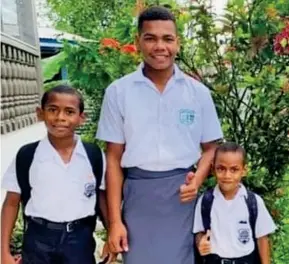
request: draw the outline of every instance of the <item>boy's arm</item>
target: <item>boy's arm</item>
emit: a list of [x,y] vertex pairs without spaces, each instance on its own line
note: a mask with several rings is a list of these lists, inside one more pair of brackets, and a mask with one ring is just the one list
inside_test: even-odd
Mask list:
[[258,238],[257,241],[258,248],[261,261],[261,264],[270,264],[270,249],[269,240],[268,236],[265,236]]
[[106,230],[108,229],[108,223],[109,225],[108,218],[107,201],[106,196],[106,191],[102,190],[99,190],[99,206],[102,216],[103,224]]
[[256,222],[256,226],[255,231],[257,240],[257,244],[261,261],[262,264],[271,264],[270,255],[269,234],[273,233],[276,230],[276,226],[274,222],[267,209],[263,200],[260,196],[256,195],[257,200],[258,214]]
[[13,192],[7,192],[4,202],[2,206],[1,215],[1,255],[5,254],[10,255],[10,245],[11,235],[17,219],[20,201],[20,194]]

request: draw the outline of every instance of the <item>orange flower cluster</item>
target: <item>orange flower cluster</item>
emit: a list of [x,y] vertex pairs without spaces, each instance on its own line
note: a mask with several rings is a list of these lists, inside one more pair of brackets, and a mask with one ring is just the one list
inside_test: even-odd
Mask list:
[[105,38],[101,40],[101,47],[104,48],[108,48],[120,50],[123,53],[129,54],[133,54],[137,53],[137,49],[135,45],[133,44],[126,44],[122,46],[120,44],[116,39],[110,38]]
[[129,54],[132,54],[137,52],[137,49],[135,45],[131,44],[126,44],[121,47],[121,52]]
[[111,38],[105,38],[101,40],[101,44],[103,48],[104,47],[112,48],[116,49],[120,47],[120,43],[116,40]]

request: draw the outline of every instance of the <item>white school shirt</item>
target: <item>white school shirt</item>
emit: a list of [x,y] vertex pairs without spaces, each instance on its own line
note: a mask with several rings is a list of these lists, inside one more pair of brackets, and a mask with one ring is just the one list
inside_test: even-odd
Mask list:
[[[226,201],[217,184],[213,192],[214,198],[211,213],[211,250],[212,254],[216,254],[224,258],[236,258],[248,255],[254,250],[254,244],[251,227],[250,226],[248,208],[245,201],[245,197],[247,197],[247,192],[245,187],[241,184],[238,192],[235,196],[233,200],[227,200]],[[258,214],[255,227],[256,237],[257,238],[268,235],[275,231],[276,227],[268,211],[265,206],[264,202],[260,196],[256,195],[257,200]],[[196,233],[203,232],[204,228],[201,215],[201,207],[202,195],[196,205],[194,225],[193,232]]]
[[219,139],[223,137],[221,128],[213,101],[209,89],[199,82],[185,74],[175,65],[173,75],[166,85],[165,89],[161,94],[152,81],[151,81],[143,75],[143,64],[141,64],[137,71],[133,72],[114,82],[106,89],[96,136],[101,140],[114,143],[125,144],[125,150],[122,157],[121,164],[122,167],[138,167],[142,169],[153,171],[164,171],[179,168],[187,168],[196,163],[201,156],[201,152],[200,143],[210,142]]
[[[95,194],[89,197],[84,194],[89,185],[95,185],[95,179],[91,165],[83,145],[79,137],[77,137],[77,142],[69,163],[65,164],[58,153],[46,137],[40,141],[36,149],[29,173],[29,179],[31,187],[31,197],[26,205],[25,212],[26,216],[39,217],[56,222],[64,222],[76,220],[87,216],[94,215],[96,196]],[[21,193],[16,176],[16,163],[14,159],[4,175],[2,183],[2,188],[10,192]],[[104,155],[102,153],[103,159],[103,174],[105,173],[106,164]],[[101,184],[100,189],[105,189],[104,175],[103,175]]]

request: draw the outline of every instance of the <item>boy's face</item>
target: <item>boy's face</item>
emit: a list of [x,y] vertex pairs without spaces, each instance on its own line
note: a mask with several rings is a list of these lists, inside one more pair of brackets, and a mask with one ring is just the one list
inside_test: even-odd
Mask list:
[[213,166],[214,172],[217,179],[218,184],[221,190],[226,193],[230,193],[236,191],[242,179],[246,174],[246,167],[244,164],[244,159],[242,153],[238,152],[218,152],[215,162]]
[[79,106],[79,98],[75,95],[71,94],[59,93],[53,93],[49,95],[48,101],[45,103],[44,109],[38,108],[37,112],[39,120],[44,121],[46,125],[49,134],[55,137],[60,138],[64,138],[73,135],[76,128],[84,122],[84,114],[80,113]]
[[138,49],[142,52],[144,59],[145,63],[151,67],[156,70],[165,70],[171,68],[174,62],[175,57],[179,50],[179,39],[176,32],[176,27],[173,21],[167,20],[154,20],[152,21],[144,21],[141,32],[137,38],[137,43]]

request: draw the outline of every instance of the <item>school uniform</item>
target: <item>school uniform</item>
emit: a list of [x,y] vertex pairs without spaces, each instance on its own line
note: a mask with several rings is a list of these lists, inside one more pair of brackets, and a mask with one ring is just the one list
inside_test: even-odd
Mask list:
[[[86,152],[80,138],[76,137],[77,142],[73,152],[69,163],[65,164],[58,153],[47,138],[40,141],[36,149],[32,163],[29,172],[29,181],[31,188],[31,196],[25,208],[25,216],[27,217],[28,227],[24,234],[23,248],[22,253],[23,263],[56,263],[78,264],[83,263],[95,263],[93,254],[95,249],[95,243],[92,236],[93,232],[88,224],[90,217],[95,215],[96,194],[91,187],[95,185],[96,180]],[[3,178],[2,188],[10,192],[21,193],[16,174],[16,163],[14,159]],[[100,189],[104,189],[105,185],[104,180],[101,184]],[[105,168],[105,160],[103,154],[103,168]],[[91,191],[87,196],[87,187]]]
[[[253,232],[250,223],[249,212],[245,200],[248,194],[246,188],[240,183],[240,187],[233,200],[226,200],[220,190],[218,185],[215,187],[213,192],[214,198],[210,215],[211,219],[211,234],[210,238],[211,246],[211,254],[223,259],[250,259],[255,247]],[[255,194],[257,202],[257,213],[258,211],[255,227],[255,238],[257,239],[275,232],[276,227],[261,197]],[[196,205],[194,224],[193,233],[205,232],[201,212],[201,207],[203,196],[201,196]],[[253,264],[255,262],[248,262],[249,264]]]
[[186,175],[201,157],[200,144],[222,138],[222,132],[215,108],[209,90],[202,84],[185,74],[175,65],[173,75],[161,94],[156,87],[143,73],[143,63],[138,70],[112,83],[106,90],[98,128],[97,137],[102,140],[126,145],[121,161],[121,165],[125,170],[125,180],[123,190],[123,216],[128,230],[129,252],[124,254],[124,264],[131,264],[163,263],[170,264],[192,264],[194,258],[192,250],[193,240],[192,229],[194,201],[187,203],[180,203],[179,192],[180,185],[184,183]]

